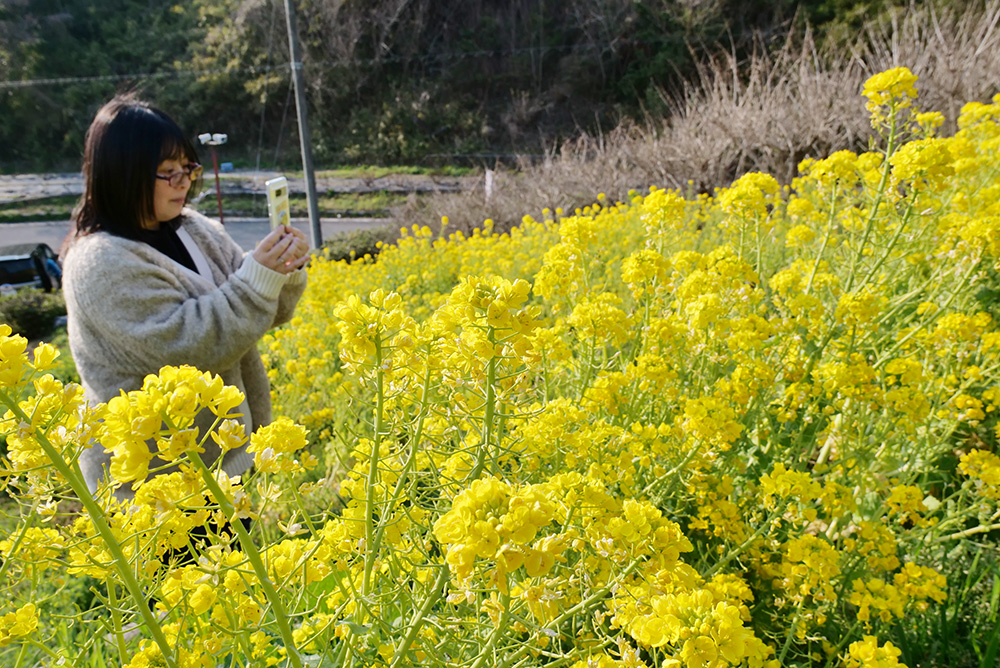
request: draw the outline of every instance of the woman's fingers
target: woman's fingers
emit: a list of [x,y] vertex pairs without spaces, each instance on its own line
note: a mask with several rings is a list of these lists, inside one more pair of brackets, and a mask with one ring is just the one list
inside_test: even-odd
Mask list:
[[[291,226],[285,226],[289,236],[294,238],[293,244],[290,250],[297,264],[295,268],[302,266],[308,261],[310,248],[305,232]],[[288,260],[289,264],[293,260]],[[297,261],[302,260],[302,262]]]
[[284,273],[288,273],[284,269],[284,264],[287,258],[281,258],[294,242],[294,237],[290,235],[284,235],[281,228],[277,228],[262,239],[255,249],[252,254],[255,260],[270,269]]
[[283,239],[288,234],[285,232],[286,226],[281,226],[273,229],[260,241],[258,245],[263,247],[265,250],[269,250]]
[[283,226],[274,229],[259,242],[253,253],[253,257],[261,264],[275,271],[286,274],[305,265],[309,258],[309,246],[305,239],[305,234],[296,228],[289,226]]
[[304,266],[308,263],[311,258],[309,254],[304,255],[286,263],[286,267],[289,269],[288,273]]

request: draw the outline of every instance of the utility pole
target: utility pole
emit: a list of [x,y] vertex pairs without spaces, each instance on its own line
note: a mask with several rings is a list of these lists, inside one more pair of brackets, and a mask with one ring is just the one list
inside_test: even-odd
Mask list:
[[309,216],[311,227],[311,240],[313,248],[319,248],[322,244],[322,231],[319,218],[317,194],[312,160],[311,143],[311,134],[309,129],[303,75],[303,67],[300,51],[296,26],[294,5],[292,0],[284,0],[288,30],[291,61],[291,70],[295,94],[303,170],[306,189]]

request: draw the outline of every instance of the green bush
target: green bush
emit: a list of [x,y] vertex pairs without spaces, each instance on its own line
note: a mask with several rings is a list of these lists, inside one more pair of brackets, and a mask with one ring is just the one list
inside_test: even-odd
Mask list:
[[48,293],[32,290],[23,290],[0,298],[0,324],[8,324],[15,334],[19,334],[30,340],[34,340],[45,337],[53,331],[56,317],[66,314],[65,302],[61,293]]
[[65,327],[60,327],[47,337],[47,342],[56,347],[60,353],[52,368],[48,370],[56,379],[64,383],[81,383],[69,346],[67,331]]
[[394,242],[398,236],[398,231],[393,225],[383,227],[364,229],[359,229],[338,233],[323,243],[323,249],[331,260],[346,260],[351,263],[355,258],[363,257],[367,254],[376,257],[381,250],[380,244],[388,244]]

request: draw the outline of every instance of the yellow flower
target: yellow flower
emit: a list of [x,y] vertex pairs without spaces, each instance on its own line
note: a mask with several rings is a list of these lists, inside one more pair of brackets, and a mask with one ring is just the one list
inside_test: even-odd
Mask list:
[[907,602],[906,596],[901,593],[897,587],[878,579],[871,579],[867,581],[856,579],[853,583],[853,592],[849,599],[850,603],[859,607],[858,618],[869,626],[872,616],[873,608],[877,618],[883,622],[890,622],[893,618],[902,619],[904,615],[904,608]]
[[793,601],[800,601],[809,595],[818,601],[835,602],[837,598],[834,582],[841,571],[839,564],[840,556],[835,547],[825,540],[812,535],[804,535],[786,542],[780,571],[781,577],[777,584],[786,591]]
[[680,658],[684,661],[687,668],[700,668],[707,665],[711,665],[715,663],[719,653],[719,649],[717,645],[711,637],[699,635],[684,642],[680,654]]
[[897,67],[874,75],[865,82],[863,88],[863,94],[868,100],[867,107],[869,111],[875,112],[878,107],[895,103],[900,108],[908,106],[917,96],[915,85],[918,77],[905,67]]
[[958,467],[960,472],[972,479],[975,486],[979,493],[989,499],[1000,500],[1000,457],[986,450],[974,449],[962,456]]
[[307,440],[308,430],[284,416],[278,418],[268,425],[262,427],[252,434],[247,451],[253,453],[260,452],[266,448],[270,448],[276,453],[290,453],[301,449],[308,444]]
[[166,439],[157,439],[156,442],[159,456],[166,461],[173,461],[182,457],[189,452],[204,452],[204,448],[199,446],[199,430],[195,427],[174,432]]
[[836,311],[836,318],[848,326],[863,327],[873,322],[880,314],[888,301],[886,297],[867,285],[857,291],[843,294],[839,299]]
[[917,601],[918,607],[922,612],[927,606],[925,600],[929,599],[942,604],[946,599],[947,580],[944,575],[929,567],[920,566],[911,562],[904,563],[902,570],[894,575],[894,583],[904,595],[913,601]]
[[30,527],[17,539],[13,533],[9,538],[0,541],[0,555],[4,556],[4,561],[14,564],[20,562],[29,567],[44,570],[54,565],[54,561],[60,556],[66,547],[65,538],[55,529],[50,528]]
[[228,419],[222,422],[217,430],[210,433],[213,440],[219,447],[224,452],[241,447],[247,440],[246,429],[242,423],[236,420]]
[[852,643],[848,648],[848,655],[845,661],[845,668],[905,668],[905,664],[899,663],[898,658],[901,654],[901,650],[897,648],[890,642],[886,642],[883,646],[879,647],[877,638],[873,636],[864,636],[863,640]]
[[196,589],[188,595],[188,603],[192,611],[195,615],[199,615],[209,610],[218,598],[215,589],[212,585],[206,583],[198,585]]
[[628,256],[622,263],[622,279],[632,291],[633,296],[637,299],[641,298],[652,284],[660,284],[666,279],[669,269],[669,262],[659,253],[652,249],[641,249]]
[[954,174],[953,157],[946,142],[941,139],[932,138],[909,142],[901,147],[889,159],[892,169],[892,178],[894,183],[905,183],[912,184],[918,178],[924,188],[937,190],[949,186],[949,178]]
[[0,617],[0,647],[4,647],[19,639],[31,634],[38,627],[38,614],[35,604],[30,603]]
[[809,244],[816,237],[816,233],[813,228],[805,224],[800,224],[790,229],[786,234],[786,247],[794,249],[801,248]]
[[769,216],[769,208],[777,203],[780,193],[780,184],[770,175],[757,172],[752,172],[744,175],[735,181],[731,187],[720,192],[718,196],[718,203],[721,209],[731,216],[741,219],[743,223],[728,221],[723,224],[726,229],[737,230],[749,220],[756,220],[760,223]]
[[776,507],[776,499],[789,499],[809,503],[820,498],[822,491],[821,486],[811,478],[810,473],[788,470],[783,463],[777,462],[771,472],[763,476],[760,480],[760,492],[763,497],[765,507],[772,509]]
[[886,525],[865,520],[860,523],[853,534],[844,541],[844,549],[858,554],[865,557],[867,567],[875,572],[884,571],[892,571],[899,567],[900,562],[897,556],[897,542],[895,536]]
[[826,158],[811,162],[807,165],[800,165],[800,171],[825,188],[838,184],[843,188],[850,188],[858,181],[858,156],[852,151],[842,150],[833,153]]
[[892,489],[889,497],[886,501],[890,516],[896,516],[902,523],[917,526],[922,526],[928,523],[923,516],[927,509],[924,503],[925,495],[918,487],[910,485],[896,485]]
[[925,137],[930,137],[934,136],[936,130],[942,126],[945,119],[941,112],[925,112],[917,113],[914,118],[915,124],[922,132]]
[[743,431],[743,426],[737,421],[737,414],[729,402],[724,399],[714,396],[705,396],[685,400],[682,427],[693,436],[716,446],[723,450],[728,450]]
[[645,227],[647,235],[652,239],[656,240],[669,241],[676,237],[676,233],[683,229],[690,224],[689,218],[685,215],[687,204],[683,197],[676,191],[670,191],[655,187],[650,187],[650,192],[642,199],[640,207],[640,219]]
[[60,351],[55,347],[48,343],[40,343],[33,351],[33,359],[31,365],[36,371],[43,371],[51,369],[54,365],[55,361],[60,355]]
[[8,325],[0,324],[0,388],[13,388],[23,383],[23,377],[28,366],[28,361],[25,353],[27,345],[27,339],[19,335],[12,335],[12,330]]

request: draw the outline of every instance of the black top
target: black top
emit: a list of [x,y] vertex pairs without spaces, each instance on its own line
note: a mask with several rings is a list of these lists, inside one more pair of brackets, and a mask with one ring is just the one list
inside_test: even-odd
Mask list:
[[138,240],[147,244],[179,263],[197,273],[199,273],[191,256],[179,238],[176,231],[181,224],[178,220],[163,224],[156,230],[142,229],[139,233]]

